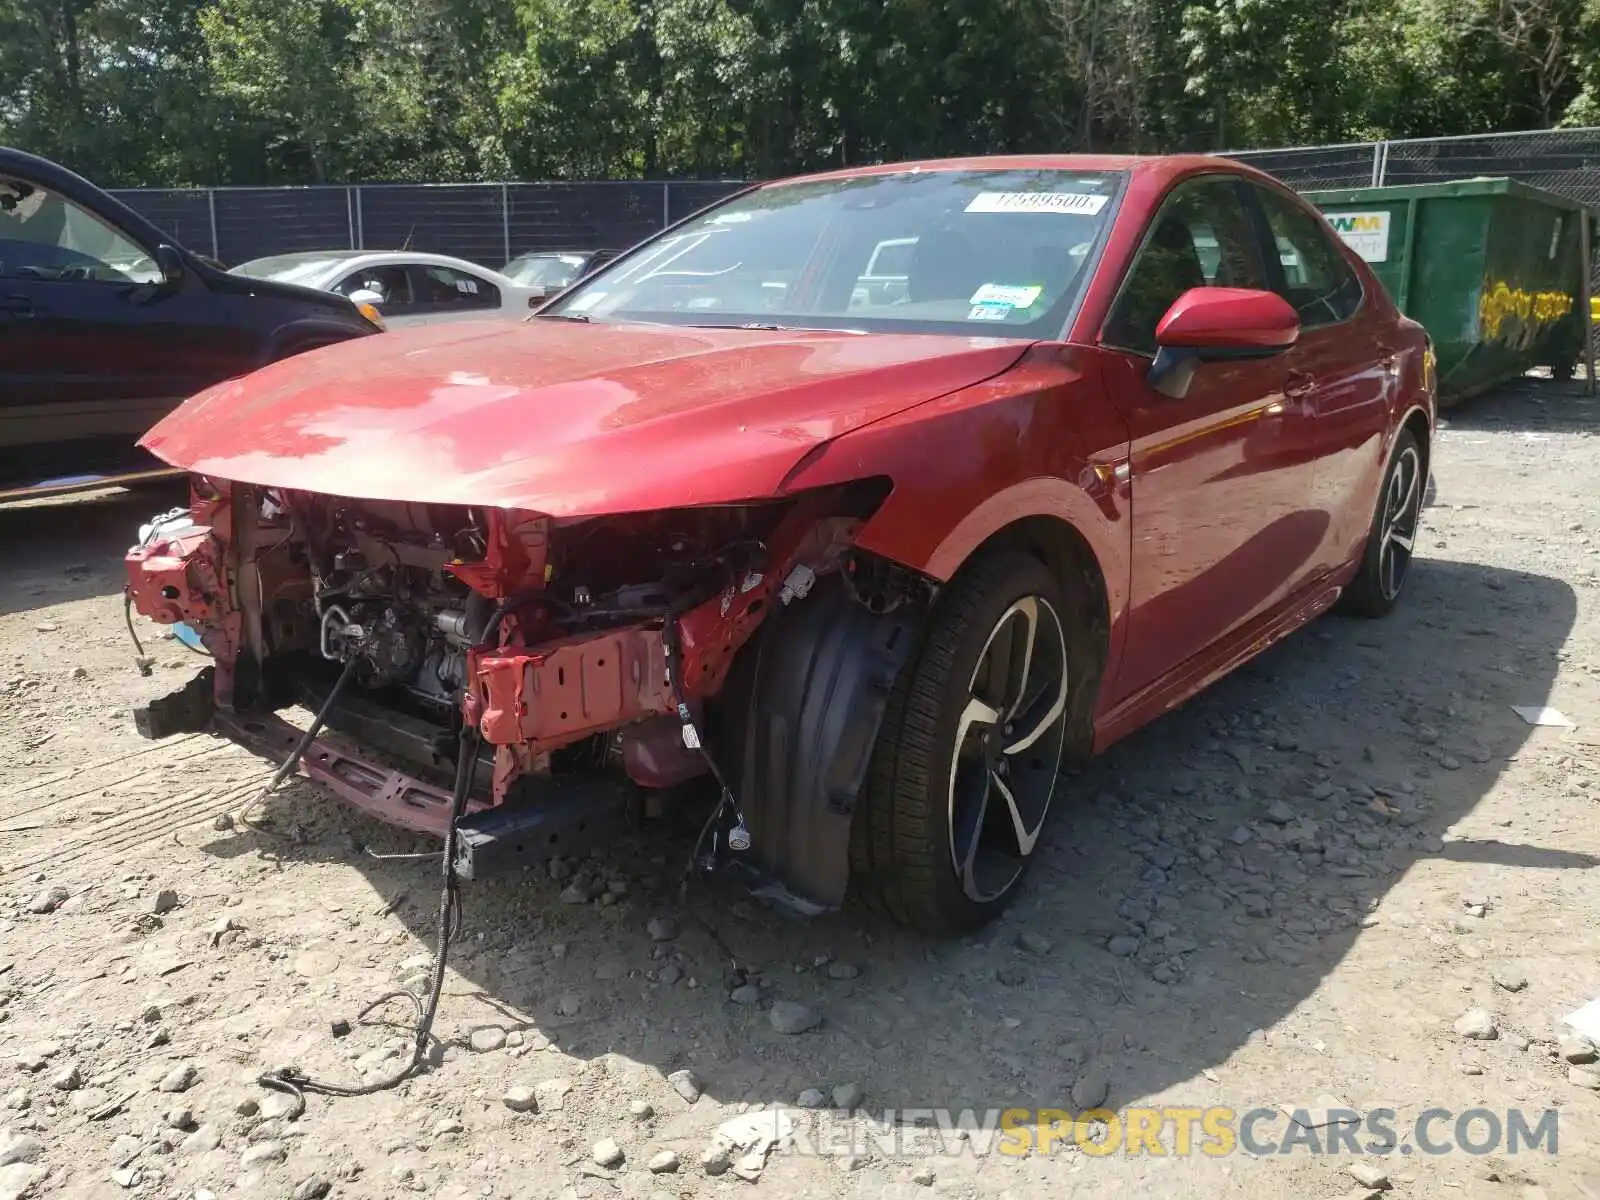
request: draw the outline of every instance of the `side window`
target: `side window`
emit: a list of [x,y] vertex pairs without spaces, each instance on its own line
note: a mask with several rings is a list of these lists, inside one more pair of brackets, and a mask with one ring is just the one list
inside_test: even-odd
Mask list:
[[381,297],[380,305],[385,312],[392,314],[410,309],[413,305],[412,285],[406,268],[398,266],[378,266],[352,273],[336,284],[333,290],[347,297],[358,291],[374,291]]
[[125,284],[160,283],[162,273],[146,250],[94,213],[52,191],[16,178],[0,177],[0,277]]
[[1103,340],[1114,347],[1152,356],[1156,353],[1155,330],[1174,301],[1195,287],[1267,288],[1267,278],[1260,260],[1256,233],[1237,181],[1233,177],[1211,176],[1183,183],[1165,199],[1130,269],[1104,331]]
[[1343,321],[1354,315],[1363,299],[1361,285],[1335,241],[1314,216],[1289,199],[1266,188],[1256,188],[1281,263],[1284,280],[1280,293],[1296,310],[1305,329]]
[[501,301],[498,289],[487,281],[452,268],[440,266],[422,266],[411,268],[417,308],[438,311],[499,308]]

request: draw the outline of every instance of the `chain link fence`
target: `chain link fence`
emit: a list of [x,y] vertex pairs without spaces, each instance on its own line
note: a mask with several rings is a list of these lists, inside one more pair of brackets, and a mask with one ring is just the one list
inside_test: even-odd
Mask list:
[[1507,177],[1600,207],[1600,127],[1440,138],[1383,141],[1327,146],[1232,152],[1228,156],[1268,172],[1299,189],[1337,188],[1411,184],[1477,177]]

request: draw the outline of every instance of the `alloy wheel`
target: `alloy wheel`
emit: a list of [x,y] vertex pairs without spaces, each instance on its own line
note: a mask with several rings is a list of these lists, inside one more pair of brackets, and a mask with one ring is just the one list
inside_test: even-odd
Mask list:
[[1378,570],[1379,585],[1385,600],[1392,601],[1400,595],[1413,555],[1413,549],[1420,522],[1422,487],[1419,454],[1413,446],[1407,445],[1397,458],[1386,489],[1381,527]]
[[1026,596],[1012,604],[997,621],[978,656],[956,728],[949,783],[949,819],[951,864],[968,899],[985,904],[1005,894],[1018,880],[1042,830],[1055,787],[1066,735],[1068,686],[1066,641],[1061,620],[1053,606],[1041,596]]

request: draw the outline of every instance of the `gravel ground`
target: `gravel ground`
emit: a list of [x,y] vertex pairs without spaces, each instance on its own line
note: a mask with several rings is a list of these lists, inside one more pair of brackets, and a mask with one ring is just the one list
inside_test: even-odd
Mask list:
[[[678,897],[686,840],[676,822],[637,832],[596,858],[466,889],[463,934],[446,980],[437,1068],[389,1092],[356,1098],[311,1097],[302,1117],[254,1078],[283,1063],[354,1084],[410,1053],[403,1002],[357,1022],[364,1003],[425,973],[436,905],[436,868],[421,841],[365,821],[305,782],[287,786],[254,815],[275,837],[230,819],[267,772],[243,751],[201,735],[150,745],[132,731],[131,707],[186,680],[199,660],[147,624],[155,677],[138,675],[122,622],[119,555],[138,523],[173,497],[114,493],[0,513],[0,1196],[703,1197],[756,1193],[824,1197],[1168,1196],[1269,1198],[1373,1195],[1378,1174],[1397,1197],[1600,1197],[1600,1078],[1559,1020],[1600,992],[1600,648],[1596,620],[1600,538],[1600,406],[1569,387],[1530,381],[1451,413],[1439,436],[1421,553],[1401,612],[1381,623],[1324,619],[1074,776],[1060,801],[1029,888],[1004,922],[964,942],[926,943],[854,910],[805,924],[780,917],[716,881]],[[1068,1139],[1051,1153],[978,1153],[988,1139],[885,1134],[884,1110],[1096,1106],[1393,1109],[1400,1147],[1386,1158],[1291,1153],[1091,1154]],[[1559,1110],[1559,1152],[1422,1154],[1410,1126],[1426,1109]],[[1577,728],[1530,728],[1511,705],[1555,705]],[[792,1123],[800,1139],[761,1151],[760,1124]],[[1285,1118],[1256,1128],[1269,1147],[1296,1126]]]

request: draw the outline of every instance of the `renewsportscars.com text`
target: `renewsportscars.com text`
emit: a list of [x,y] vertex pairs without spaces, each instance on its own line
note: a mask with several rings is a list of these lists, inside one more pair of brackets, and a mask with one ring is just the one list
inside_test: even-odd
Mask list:
[[1250,1108],[1165,1106],[1079,1112],[1049,1108],[992,1109],[981,1112],[935,1108],[892,1109],[864,1120],[841,1113],[817,1112],[815,1122],[793,1127],[793,1149],[802,1154],[833,1156],[878,1152],[905,1155],[949,1153],[965,1147],[978,1155],[998,1154],[1018,1157],[1073,1149],[1092,1156],[1186,1156],[1223,1157],[1241,1152],[1255,1156],[1302,1154],[1363,1156],[1558,1153],[1560,1116],[1557,1110],[1427,1109],[1403,1119],[1394,1109],[1374,1108],[1363,1113],[1345,1109]]

